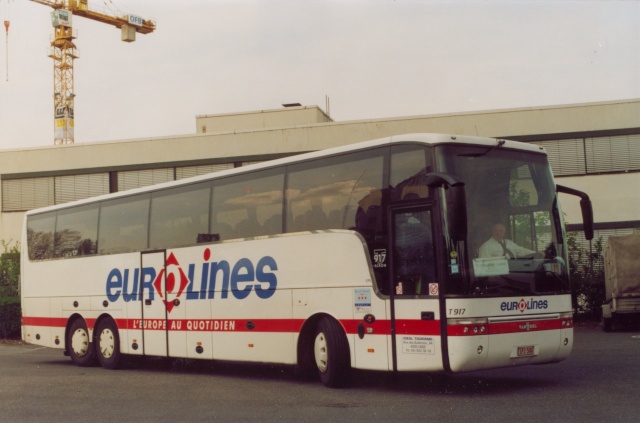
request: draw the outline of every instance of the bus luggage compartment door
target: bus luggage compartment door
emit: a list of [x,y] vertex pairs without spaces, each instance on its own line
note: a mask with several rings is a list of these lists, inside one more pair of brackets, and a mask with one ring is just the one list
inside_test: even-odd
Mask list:
[[165,261],[166,251],[141,252],[141,283],[140,285],[142,304],[142,316],[141,325],[143,336],[143,351],[145,355],[162,356],[168,356],[167,337],[167,308],[162,298],[166,298],[166,280]]

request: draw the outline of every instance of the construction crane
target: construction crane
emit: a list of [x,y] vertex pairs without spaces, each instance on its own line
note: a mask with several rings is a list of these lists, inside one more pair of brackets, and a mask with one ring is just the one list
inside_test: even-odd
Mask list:
[[121,29],[121,41],[130,42],[135,41],[136,32],[146,34],[153,32],[156,27],[155,22],[132,15],[109,14],[90,10],[88,6],[88,0],[30,0],[36,3],[48,6],[54,9],[51,13],[52,23],[54,30],[54,38],[51,42],[51,50],[49,56],[54,60],[54,145],[74,144],[74,59],[78,58],[75,51],[76,47],[73,41],[76,38],[72,29],[72,16],[74,15],[112,25]]

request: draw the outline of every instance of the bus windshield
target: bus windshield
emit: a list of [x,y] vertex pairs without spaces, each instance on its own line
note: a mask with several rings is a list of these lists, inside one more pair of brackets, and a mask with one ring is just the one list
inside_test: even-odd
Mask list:
[[465,183],[467,206],[468,232],[466,241],[450,242],[448,254],[450,274],[447,294],[453,296],[467,295],[474,296],[514,296],[565,293],[570,291],[567,272],[566,250],[563,246],[562,225],[551,170],[545,155],[533,152],[504,149],[499,143],[494,147],[465,146],[447,145],[438,147],[436,157],[438,169],[454,176]]

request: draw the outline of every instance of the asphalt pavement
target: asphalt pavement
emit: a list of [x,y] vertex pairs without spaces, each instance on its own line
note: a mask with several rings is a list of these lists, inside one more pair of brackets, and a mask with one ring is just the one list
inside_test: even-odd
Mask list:
[[325,388],[318,382],[297,379],[291,367],[282,366],[158,359],[150,359],[130,364],[122,370],[111,371],[96,367],[82,368],[74,366],[60,351],[29,345],[0,342],[0,422],[196,422],[434,422],[563,422],[640,422],[640,331],[633,329],[605,334],[596,324],[576,327],[574,351],[569,359],[557,364],[511,368],[455,375],[433,375],[417,373],[395,375],[375,372],[356,372],[352,387],[338,390]]

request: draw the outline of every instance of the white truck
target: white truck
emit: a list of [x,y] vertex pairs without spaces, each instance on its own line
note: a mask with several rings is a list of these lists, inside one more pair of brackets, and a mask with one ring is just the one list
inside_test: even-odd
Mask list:
[[640,234],[634,234],[623,236],[609,236],[604,256],[605,284],[605,302],[602,306],[603,324],[604,331],[609,332],[615,330],[615,322],[635,314],[640,314]]

